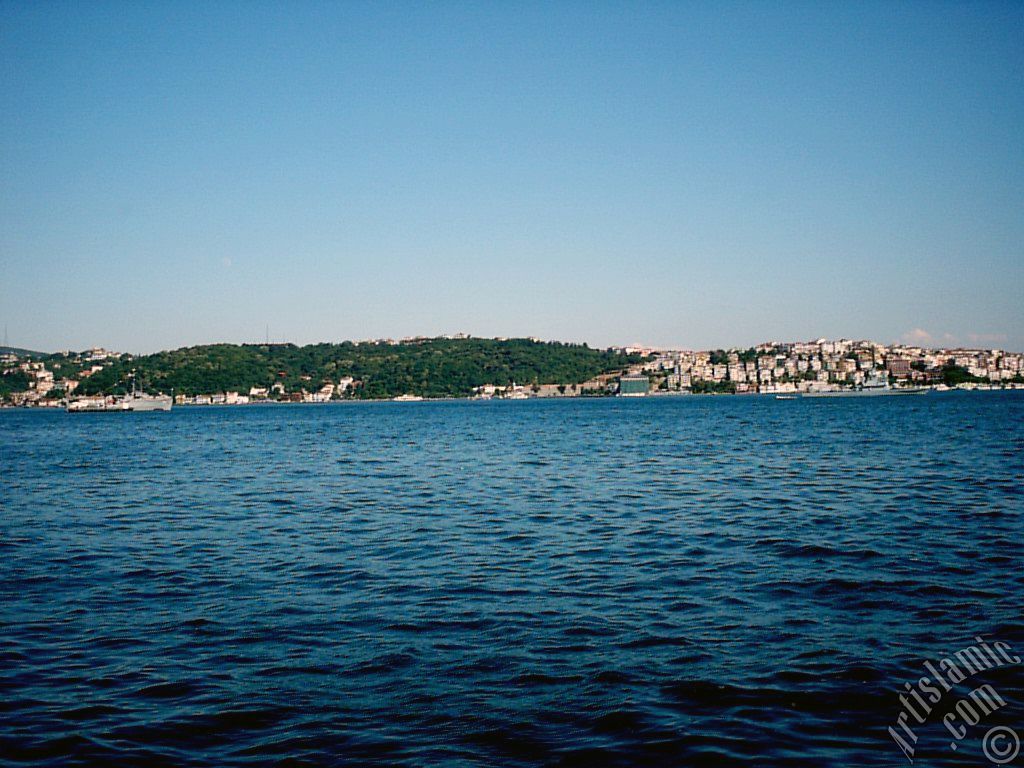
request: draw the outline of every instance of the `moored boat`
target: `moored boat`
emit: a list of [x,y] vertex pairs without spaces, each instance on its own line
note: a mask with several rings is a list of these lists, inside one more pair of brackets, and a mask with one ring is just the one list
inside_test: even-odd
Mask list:
[[170,411],[172,406],[172,398],[167,395],[157,395],[137,394],[133,394],[125,398],[122,404],[123,410],[140,412],[151,411]]
[[106,396],[83,397],[68,402],[66,411],[70,413],[99,412],[133,412],[170,411],[174,399],[168,395],[151,395],[137,392],[135,380],[133,375],[132,392],[122,397]]
[[922,395],[930,391],[925,387],[892,387],[885,376],[876,374],[868,377],[860,388],[823,391],[811,391],[803,393],[803,397],[815,398],[860,397],[909,395]]

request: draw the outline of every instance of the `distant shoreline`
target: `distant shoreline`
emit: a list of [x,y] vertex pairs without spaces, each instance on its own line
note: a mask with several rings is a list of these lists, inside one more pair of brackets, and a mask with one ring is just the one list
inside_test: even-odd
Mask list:
[[[419,403],[504,403],[529,402],[592,401],[628,402],[677,399],[704,398],[725,398],[738,397],[746,399],[756,398],[796,400],[805,399],[814,400],[834,398],[805,397],[768,392],[705,392],[701,393],[681,392],[653,392],[641,397],[624,397],[616,395],[580,395],[534,396],[520,399],[502,398],[456,397],[421,398],[415,401],[397,401],[393,398],[378,398],[344,399],[321,402],[283,401],[270,400],[244,403],[213,403],[207,404],[185,403],[175,404],[174,409],[196,410],[250,408],[277,408],[291,406],[311,407],[324,406],[348,406],[393,403],[397,406]],[[929,394],[940,396],[967,393],[997,393],[1024,392],[1024,385],[1010,385],[1003,387],[986,387],[954,388],[943,390],[929,388]],[[0,402],[0,411],[34,411],[65,412],[65,405],[16,405]]]
[[1024,386],[1024,355],[997,350],[935,349],[862,341],[820,339],[803,342],[768,342],[745,349],[694,351],[631,347],[601,349],[529,338],[487,339],[463,336],[299,346],[286,344],[214,345],[178,349],[137,358],[100,348],[38,357],[0,356],[0,400],[14,404],[56,408],[71,400],[84,409],[103,408],[98,399],[121,396],[130,391],[174,397],[174,405],[238,405],[264,401],[306,402],[471,399],[507,399],[708,394],[774,394],[786,397],[848,391],[937,387],[998,388]]

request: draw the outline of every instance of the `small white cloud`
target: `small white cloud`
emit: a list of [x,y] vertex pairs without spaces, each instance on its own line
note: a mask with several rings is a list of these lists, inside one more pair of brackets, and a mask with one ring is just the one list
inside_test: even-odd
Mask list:
[[915,328],[904,333],[900,338],[905,344],[912,345],[926,345],[932,343],[933,339],[932,335],[923,329],[919,328]]

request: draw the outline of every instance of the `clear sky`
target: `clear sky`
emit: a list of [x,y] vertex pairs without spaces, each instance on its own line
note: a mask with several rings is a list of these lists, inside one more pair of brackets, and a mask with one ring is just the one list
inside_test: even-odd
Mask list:
[[754,3],[628,2],[312,3],[0,2],[0,319],[13,345],[49,350],[99,345],[135,352],[222,341],[284,340],[306,342],[455,332],[701,348],[828,336],[968,344],[1024,350],[1024,3]]

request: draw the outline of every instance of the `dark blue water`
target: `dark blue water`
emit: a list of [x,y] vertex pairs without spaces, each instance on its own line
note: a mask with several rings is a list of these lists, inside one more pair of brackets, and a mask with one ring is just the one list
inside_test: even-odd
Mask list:
[[[896,722],[904,683],[921,677],[923,660],[942,658],[984,636],[1024,652],[1024,395],[991,393],[934,395],[924,397],[802,401],[741,397],[482,403],[387,403],[174,410],[170,415],[0,412],[0,765],[659,765],[857,766],[910,764],[885,729]],[[918,727],[917,765],[983,765],[979,739],[990,724],[1024,725],[1024,679],[1020,665],[984,673],[1007,702],[953,750],[940,716]]]

